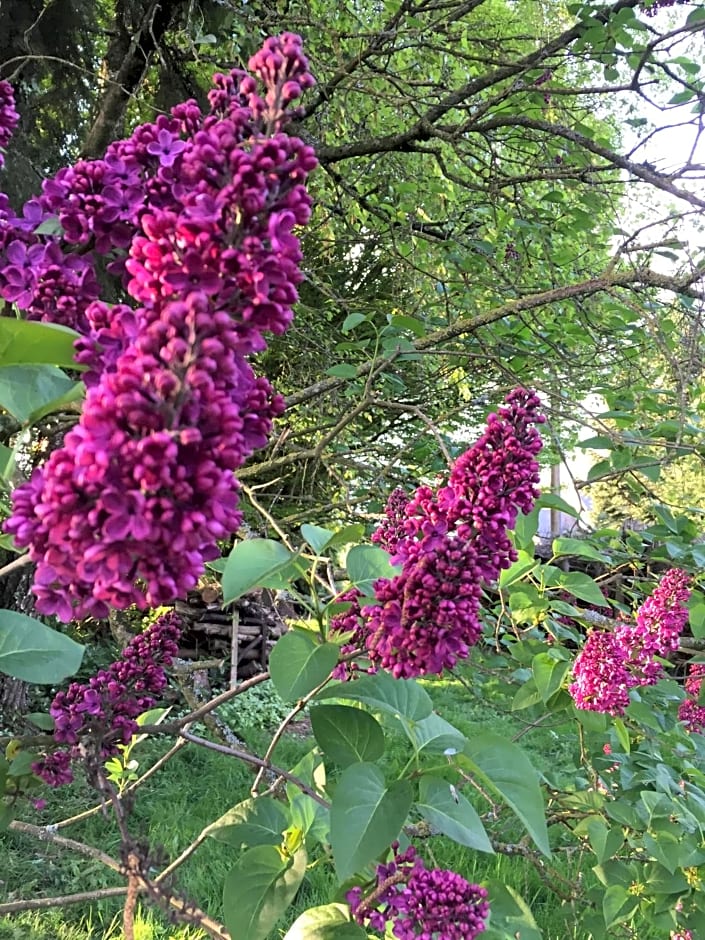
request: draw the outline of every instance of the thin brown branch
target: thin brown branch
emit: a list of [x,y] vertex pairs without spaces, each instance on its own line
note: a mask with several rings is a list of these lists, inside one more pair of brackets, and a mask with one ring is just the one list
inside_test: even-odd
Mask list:
[[182,730],[179,734],[186,740],[222,754],[231,756],[257,767],[265,769],[297,786],[302,792],[324,807],[328,808],[330,804],[314,789],[299,778],[289,772],[278,767],[273,764],[245,751],[212,742]]
[[[483,327],[507,317],[546,306],[569,299],[586,297],[617,288],[629,288],[650,287],[681,293],[698,298],[702,295],[691,286],[705,274],[704,270],[698,269],[680,277],[671,277],[649,269],[632,269],[618,272],[609,271],[598,277],[524,296],[470,317],[459,319],[454,323],[413,342],[409,352],[423,351],[466,334],[471,334]],[[344,385],[350,379],[328,378],[311,385],[287,397],[287,408],[299,405],[321,396]],[[299,458],[295,454],[251,468],[253,475],[264,466],[268,469],[275,465],[285,465]],[[382,360],[363,363],[357,368],[355,378],[363,377]],[[392,356],[396,357],[400,354],[395,351]]]
[[76,903],[88,903],[114,897],[124,896],[127,890],[126,886],[120,886],[109,888],[99,889],[67,895],[42,898],[37,898],[0,903],[0,916],[8,914],[34,910],[44,910],[56,907],[64,907]]
[[[167,893],[158,886],[139,876],[137,883],[140,891],[146,891],[157,903],[173,908],[180,920],[189,923],[197,923],[213,940],[231,940],[230,935],[224,927],[194,905]],[[93,846],[59,835],[50,827],[42,827],[20,821],[14,821],[9,824],[9,829],[74,852],[99,862],[112,870],[124,875],[126,870],[120,862]]]

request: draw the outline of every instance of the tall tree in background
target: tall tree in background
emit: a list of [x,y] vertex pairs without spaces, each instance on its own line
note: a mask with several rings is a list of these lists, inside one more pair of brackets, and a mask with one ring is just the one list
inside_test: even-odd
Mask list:
[[[189,95],[201,98],[212,70],[243,63],[265,35],[292,28],[302,33],[319,82],[304,104],[296,131],[315,146],[323,169],[316,179],[314,224],[306,240],[306,276],[295,330],[269,350],[262,365],[288,396],[289,410],[270,452],[242,474],[245,483],[257,482],[260,502],[276,504],[285,526],[319,505],[346,507],[399,479],[440,468],[453,433],[480,421],[489,392],[519,382],[535,384],[550,396],[555,432],[560,433],[588,391],[647,382],[640,363],[654,346],[654,328],[667,332],[661,313],[666,303],[678,328],[699,335],[703,258],[688,240],[705,202],[696,189],[703,172],[696,149],[703,92],[697,49],[705,25],[703,4],[672,5],[644,0],[574,3],[501,0],[431,0],[333,5],[305,0],[273,6],[208,0],[122,0],[85,3],[33,2],[0,4],[0,76],[12,78],[25,121],[7,157],[6,188],[15,199],[38,189],[43,174],[80,155],[95,157],[130,125]],[[668,200],[664,224],[633,222],[627,208],[659,197]],[[655,140],[677,132],[689,143],[663,167],[650,162]]]

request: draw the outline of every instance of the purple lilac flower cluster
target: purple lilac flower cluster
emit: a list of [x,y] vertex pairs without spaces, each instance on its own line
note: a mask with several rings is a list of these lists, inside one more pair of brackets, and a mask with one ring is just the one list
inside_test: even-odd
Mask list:
[[[508,531],[515,525],[518,511],[528,512],[538,495],[539,468],[536,457],[543,443],[534,425],[544,422],[538,397],[532,392],[518,388],[508,395],[505,407],[488,416],[485,434],[454,463],[447,485],[436,491],[427,486],[419,487],[400,515],[400,497],[388,508],[387,521],[377,539],[392,548],[391,562],[402,566],[402,572],[392,579],[379,579],[374,586],[377,605],[362,608],[362,623],[353,642],[364,642],[371,663],[399,677],[439,674],[467,656],[481,633],[479,614],[483,586],[492,582],[517,558]],[[390,523],[399,528],[391,537]]]
[[[77,362],[88,367],[86,400],[79,424],[66,435],[64,443],[13,495],[14,511],[5,528],[37,564],[34,588],[38,611],[65,619],[107,616],[109,608],[168,604],[194,586],[206,561],[218,556],[217,542],[239,526],[238,485],[233,473],[255,449],[265,445],[273,419],[283,411],[283,401],[263,378],[256,378],[245,356],[265,348],[264,332],[282,333],[290,322],[301,276],[299,242],[292,229],[309,221],[310,199],[303,184],[317,162],[311,148],[283,132],[286,105],[313,81],[297,35],[270,38],[248,64],[253,76],[241,71],[216,76],[205,116],[191,100],[111,146],[104,160],[79,162],[45,184],[40,211],[58,214],[66,242],[88,252],[119,255],[111,265],[138,306],[110,306],[84,295],[70,318],[85,334],[77,343]],[[48,247],[14,240],[4,251],[38,255]],[[19,263],[16,283],[35,276]],[[11,284],[6,266],[0,281],[0,294]]]
[[14,93],[11,84],[3,79],[0,83],[0,167],[4,166],[4,158],[3,149],[7,144],[19,122],[19,115],[15,107]]
[[377,544],[391,555],[395,554],[398,543],[404,536],[403,526],[406,516],[406,510],[410,500],[408,494],[400,487],[396,487],[389,496],[385,509],[385,518],[371,535],[371,542]]
[[104,759],[116,753],[118,744],[128,744],[138,728],[135,718],[153,706],[166,685],[165,668],[169,667],[178,651],[177,643],[180,635],[180,621],[172,611],[160,617],[143,633],[134,637],[123,651],[120,659],[91,678],[87,684],[71,683],[67,690],[57,693],[50,708],[50,714],[54,721],[54,741],[70,748],[54,751],[32,765],[32,771],[51,786],[60,786],[72,781],[71,762],[78,754],[79,735],[84,752],[89,737],[100,758]]
[[636,614],[635,624],[626,623],[618,626],[614,632],[593,631],[589,636],[573,667],[573,681],[568,689],[578,708],[621,716],[629,703],[629,690],[634,687],[655,684],[663,674],[663,668],[657,658],[666,656],[678,647],[679,638],[688,620],[687,601],[690,595],[690,575],[679,569],[671,569],[665,574],[651,596],[641,605]]
[[392,935],[400,940],[472,940],[485,930],[489,911],[486,889],[470,883],[453,871],[427,868],[412,845],[400,854],[398,843],[393,843],[394,856],[392,861],[377,866],[375,887],[364,897],[361,887],[353,888],[346,896],[354,918],[360,925],[384,935],[388,924],[392,926]]
[[705,706],[699,703],[702,682],[705,677],[705,663],[692,663],[689,668],[689,675],[685,682],[685,689],[689,696],[680,704],[678,714],[679,720],[685,723],[689,731],[703,733],[705,729]]

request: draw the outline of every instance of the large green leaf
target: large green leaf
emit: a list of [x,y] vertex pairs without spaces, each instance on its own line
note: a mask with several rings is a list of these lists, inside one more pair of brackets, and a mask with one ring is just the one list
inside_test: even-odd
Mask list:
[[420,783],[419,798],[416,805],[430,825],[458,843],[473,849],[490,853],[494,852],[482,822],[476,811],[464,796],[449,785],[448,781],[432,776],[422,776]]
[[283,858],[278,848],[268,845],[259,845],[244,852],[226,876],[223,893],[223,911],[225,923],[232,937],[241,940],[264,940],[272,930],[293,899],[305,875],[307,860],[306,852],[301,848],[292,858]]
[[416,722],[428,717],[432,711],[432,702],[427,692],[413,679],[396,679],[386,672],[380,671],[375,674],[362,677],[353,681],[343,682],[328,685],[317,697],[321,699],[338,698],[361,702],[375,709]]
[[598,550],[586,540],[566,537],[560,537],[553,540],[552,550],[555,557],[567,556],[576,557],[599,561],[603,563],[610,563],[611,559],[610,556]]
[[19,423],[28,424],[80,398],[84,390],[83,383],[74,381],[58,368],[51,365],[26,364],[0,367],[0,406],[16,418]]
[[327,546],[334,536],[334,532],[319,526],[306,523],[300,527],[301,534],[308,544],[313,548],[314,552],[319,553]]
[[490,921],[488,931],[482,934],[483,940],[508,940],[508,938],[521,938],[521,940],[542,940],[543,935],[537,925],[529,907],[522,897],[512,888],[497,881],[490,881],[488,887],[490,906]]
[[[536,501],[535,506],[539,508],[549,508],[558,510],[575,518],[579,517],[580,511],[558,495],[550,493],[542,493],[538,500]],[[578,446],[584,446],[583,444]]]
[[629,892],[624,886],[617,884],[608,885],[603,896],[602,905],[605,927],[608,929],[620,922],[628,921],[633,915],[639,904],[639,899]]
[[82,369],[74,362],[74,341],[79,338],[79,334],[69,328],[55,324],[0,317],[0,366],[21,365],[30,363],[39,364],[43,363],[78,370]]
[[610,606],[596,582],[588,575],[582,572],[566,572],[561,574],[559,581],[560,586],[568,593],[578,598],[596,606]]
[[310,709],[310,717],[313,733],[321,749],[335,762],[344,768],[355,762],[375,761],[383,754],[385,745],[382,727],[371,714],[358,708],[342,705],[318,705]]
[[[304,793],[298,791],[289,796],[289,808],[290,824],[301,832],[308,845],[318,842],[318,843],[329,844],[330,822],[328,808]],[[292,786],[292,790],[297,789]]]
[[377,546],[369,545],[359,545],[352,548],[349,552],[346,559],[346,567],[349,580],[354,585],[364,594],[373,595],[373,585],[376,580],[381,578],[392,579],[398,570],[392,566],[387,552]]
[[294,923],[282,940],[366,940],[368,934],[361,927],[350,920],[350,911],[347,905],[336,903],[306,910]]
[[537,689],[543,701],[547,702],[561,686],[570,665],[567,661],[554,659],[550,654],[545,652],[536,654],[532,662],[532,672]]
[[237,847],[244,844],[250,847],[261,845],[279,845],[282,840],[282,834],[289,824],[280,803],[268,797],[246,799],[228,811],[205,830],[210,837]]
[[84,647],[65,635],[28,616],[15,611],[2,609],[0,613],[0,672],[33,684],[55,684],[74,674],[80,666],[84,651]]
[[222,583],[224,603],[229,603],[256,587],[268,587],[274,589],[284,589],[292,579],[301,575],[306,569],[306,563],[298,556],[287,549],[282,543],[267,539],[250,539],[238,542],[227,558],[223,572]]
[[411,784],[405,780],[396,780],[388,788],[381,770],[375,764],[362,763],[349,766],[342,774],[335,791],[330,812],[330,837],[336,869],[340,880],[344,881],[370,862],[386,849],[398,836],[406,820],[412,803],[413,795]]
[[466,742],[465,736],[458,729],[434,712],[418,722],[410,722],[402,719],[402,723],[407,734],[417,752],[442,753],[451,748],[454,752],[462,751]]
[[308,632],[295,630],[291,630],[280,638],[271,652],[269,665],[272,681],[279,695],[286,701],[296,701],[310,692],[328,677],[338,661],[339,647],[335,644],[317,642],[316,637]]
[[518,552],[517,560],[507,569],[502,570],[499,577],[499,588],[506,588],[523,577],[527,575],[539,566],[539,561],[531,554],[523,550]]
[[477,726],[475,733],[469,732],[463,754],[458,758],[461,763],[467,765],[471,771],[477,774],[501,796],[521,820],[537,846],[546,856],[550,856],[550,851],[543,799],[537,774],[526,754],[520,747],[501,736]]

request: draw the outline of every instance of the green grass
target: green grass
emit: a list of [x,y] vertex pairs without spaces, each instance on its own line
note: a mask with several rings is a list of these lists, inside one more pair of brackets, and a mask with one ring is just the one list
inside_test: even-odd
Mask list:
[[[209,823],[247,796],[253,777],[250,770],[235,760],[190,746],[180,752],[139,791],[130,818],[131,831],[163,856],[154,860],[158,868],[165,858],[174,858]],[[533,724],[525,712],[511,713],[511,699],[493,679],[467,665],[460,676],[425,682],[440,714],[470,737],[480,729],[492,731],[507,739],[518,736],[539,770],[553,777],[572,766],[572,744],[560,725]],[[26,897],[68,894],[122,883],[119,877],[96,862],[12,832],[0,838],[0,901]],[[418,847],[436,866],[456,870],[472,881],[486,882],[495,879],[511,885],[529,904],[546,940],[587,940],[575,933],[575,912],[556,897],[535,867],[523,858],[478,854],[441,838],[432,838]],[[17,914],[0,919],[0,940],[120,940],[120,898],[45,912]],[[221,916],[222,883],[237,851],[210,838],[178,871],[177,889],[218,920]],[[78,813],[96,800],[85,784],[77,783],[49,794],[47,808],[39,813],[25,810],[26,821],[44,824]],[[303,909],[330,901],[336,884],[329,865],[316,865],[308,874],[291,912],[270,937],[275,940]],[[117,858],[120,838],[110,813],[100,814],[61,831],[65,835],[93,845]],[[159,910],[140,907],[137,940],[202,940],[206,935],[195,928],[171,925]],[[299,736],[285,736],[275,751],[275,763],[291,768],[314,743]],[[390,736],[386,757],[390,771],[407,763],[410,748],[402,734]],[[168,745],[151,739],[134,750],[143,772]],[[267,732],[249,721],[245,736],[254,753],[262,753],[270,738]],[[579,860],[566,861],[559,856],[557,864],[568,879],[577,878]],[[476,805],[484,812],[487,807],[478,796]],[[505,835],[519,835],[510,828]]]

